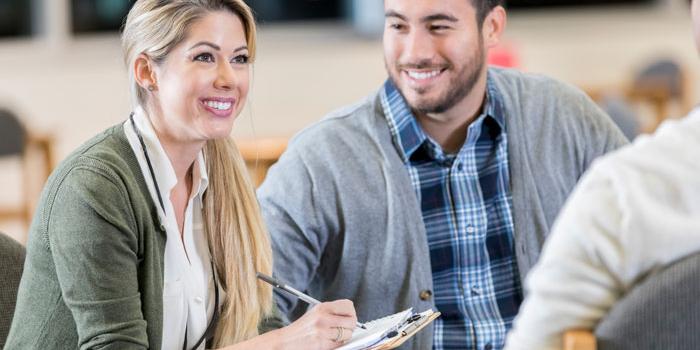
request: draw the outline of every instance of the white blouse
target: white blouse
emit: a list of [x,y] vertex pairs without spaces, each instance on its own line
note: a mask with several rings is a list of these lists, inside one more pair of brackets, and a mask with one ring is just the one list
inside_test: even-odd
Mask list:
[[[165,211],[161,209],[153,181],[138,137],[129,119],[124,124],[124,129],[130,145],[138,161],[153,200],[158,210],[161,225],[164,226],[167,236],[164,260],[163,311],[162,349],[182,349],[187,330],[187,348],[191,349],[203,334],[214,311],[214,284],[212,279],[211,262],[202,217],[202,197],[208,185],[208,177],[202,151],[198,156],[193,167],[192,180],[192,191],[185,210],[183,234],[181,239],[174,209],[170,199],[170,194],[177,182],[173,167],[154,130],[150,121],[142,108],[137,108],[134,113],[134,121],[144,141],[162,197]],[[204,341],[198,348],[204,350]],[[219,300],[223,299],[220,293]]]

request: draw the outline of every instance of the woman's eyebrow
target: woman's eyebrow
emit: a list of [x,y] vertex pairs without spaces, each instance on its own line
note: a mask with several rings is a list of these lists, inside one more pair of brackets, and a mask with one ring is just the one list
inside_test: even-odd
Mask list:
[[202,41],[195,44],[187,50],[191,50],[199,46],[208,46],[218,51],[222,49],[217,45],[213,43],[206,41]]
[[[219,46],[213,43],[206,41],[202,41],[195,44],[187,50],[189,51],[192,50],[197,47],[202,46],[208,46],[218,51],[222,50]],[[247,45],[243,45],[233,50],[234,53],[237,52],[248,49]]]

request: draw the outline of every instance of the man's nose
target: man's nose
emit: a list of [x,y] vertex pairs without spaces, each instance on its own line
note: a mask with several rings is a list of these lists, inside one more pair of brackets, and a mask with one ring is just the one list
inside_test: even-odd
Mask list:
[[420,30],[413,30],[406,36],[405,51],[404,49],[403,61],[407,64],[423,66],[421,65],[428,65],[432,62],[435,55],[435,47],[432,36],[424,31]]

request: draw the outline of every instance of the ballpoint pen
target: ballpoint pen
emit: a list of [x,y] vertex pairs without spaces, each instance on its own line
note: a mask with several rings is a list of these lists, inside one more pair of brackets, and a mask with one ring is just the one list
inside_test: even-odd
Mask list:
[[[282,290],[293,295],[309,304],[313,306],[321,303],[320,301],[299,291],[294,288],[284,284],[270,276],[257,272],[257,278],[258,278],[267,283],[278,289]],[[367,329],[365,325],[357,321],[356,326],[363,329]]]

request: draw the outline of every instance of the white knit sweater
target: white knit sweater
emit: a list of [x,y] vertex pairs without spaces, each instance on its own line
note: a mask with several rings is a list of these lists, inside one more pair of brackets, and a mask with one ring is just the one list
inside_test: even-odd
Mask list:
[[541,258],[529,275],[525,285],[529,292],[507,340],[506,350],[561,349],[563,331],[570,329],[593,329],[617,300],[631,288],[639,278],[652,271],[689,254],[700,250],[700,109],[694,111],[683,120],[666,122],[654,136],[640,136],[633,144],[598,160],[583,178],[562,210],[545,245]]

